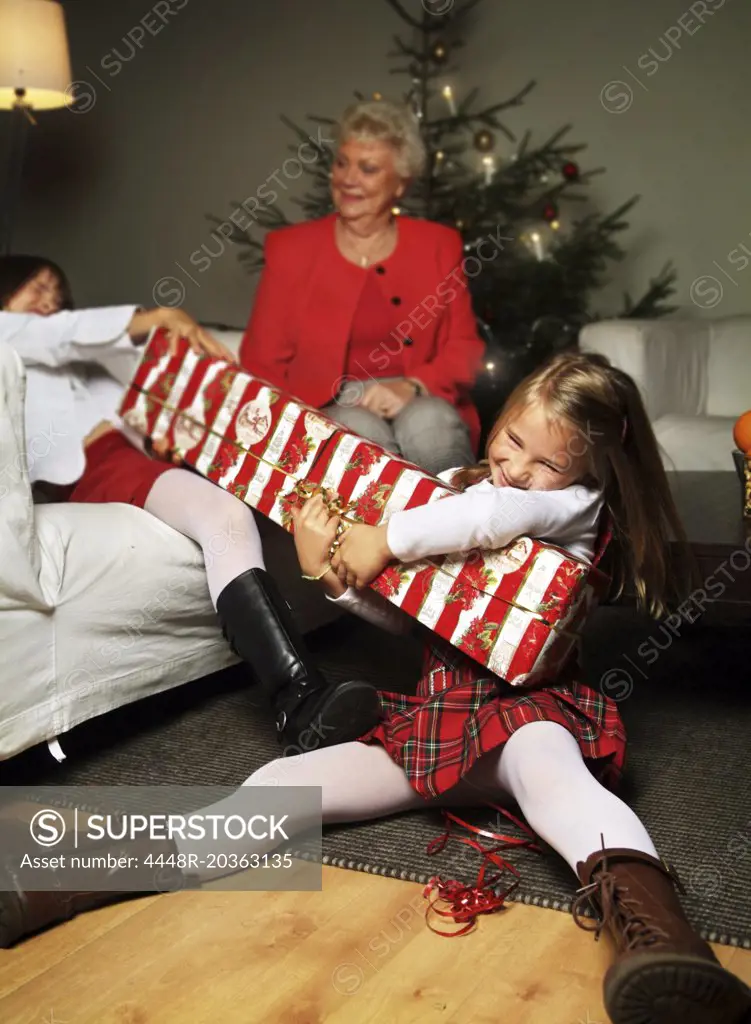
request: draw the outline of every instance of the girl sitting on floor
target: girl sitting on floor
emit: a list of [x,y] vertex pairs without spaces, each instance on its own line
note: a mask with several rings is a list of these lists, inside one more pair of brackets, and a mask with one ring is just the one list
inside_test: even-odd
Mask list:
[[[572,661],[555,680],[525,690],[514,687],[431,637],[416,697],[381,691],[383,721],[357,740],[265,765],[243,784],[322,787],[323,824],[362,821],[422,807],[494,803],[511,794],[531,826],[570,866],[582,885],[573,911],[577,924],[588,925],[580,911],[589,899],[601,916],[595,930],[609,929],[618,950],[604,981],[605,1004],[615,1024],[740,1024],[751,1008],[749,989],[719,964],[709,946],[691,929],[676,895],[674,874],[660,858],[643,823],[612,791],[624,768],[626,737],[616,703],[579,681]],[[385,628],[403,632],[415,622],[365,586],[393,559],[407,562],[451,552],[505,546],[526,533],[561,547],[580,559],[592,561],[603,514],[612,522],[616,581],[634,580],[640,605],[657,616],[665,611],[670,589],[669,546],[671,535],[684,539],[647,414],[633,380],[600,356],[560,355],[526,379],[510,397],[491,434],[484,464],[444,475],[465,491],[394,515],[385,527],[352,526],[346,531],[330,565],[329,552],[337,534],[338,518],[330,516],[320,496],[312,498],[296,515],[295,538],[303,574],[320,578],[332,599]],[[65,893],[64,903],[51,894],[25,893],[20,870],[6,896],[5,919],[18,922],[4,937],[9,943],[37,928],[132,893]],[[151,854],[202,858],[221,852],[221,842],[179,839],[146,844]],[[275,842],[225,842],[227,854],[265,854]],[[232,795],[202,811],[226,816],[241,809]],[[284,825],[290,835],[316,823],[302,813]],[[201,870],[198,882],[228,872]]]

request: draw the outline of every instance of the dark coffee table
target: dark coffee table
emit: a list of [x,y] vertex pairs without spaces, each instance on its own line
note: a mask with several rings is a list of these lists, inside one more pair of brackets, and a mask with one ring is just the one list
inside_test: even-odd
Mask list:
[[[742,513],[742,488],[737,473],[727,472],[668,472],[668,480],[698,566],[700,581],[691,602],[695,612],[685,612],[690,621],[695,617],[707,620],[751,617],[751,520],[744,520]],[[697,610],[702,605],[702,616]]]

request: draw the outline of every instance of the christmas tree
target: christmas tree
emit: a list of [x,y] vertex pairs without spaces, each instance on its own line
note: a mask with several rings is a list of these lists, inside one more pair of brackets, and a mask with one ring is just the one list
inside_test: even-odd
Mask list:
[[[586,185],[605,169],[582,169],[575,158],[587,146],[568,142],[569,124],[536,146],[528,131],[519,141],[503,120],[504,112],[519,107],[536,84],[531,81],[510,98],[486,107],[479,103],[479,89],[456,97],[449,81],[456,55],[465,43],[459,35],[469,13],[481,0],[450,4],[443,0],[424,0],[416,17],[398,0],[385,0],[410,32],[408,41],[395,35],[392,73],[409,79],[401,98],[418,117],[428,154],[425,172],[413,185],[398,212],[428,218],[457,228],[464,238],[469,284],[481,332],[488,344],[485,366],[478,381],[476,397],[489,416],[519,377],[558,348],[572,347],[583,324],[606,316],[655,318],[675,310],[664,302],[674,291],[675,273],[669,263],[652,279],[645,294],[635,302],[626,293],[623,308],[602,313],[592,310],[592,298],[605,283],[609,262],[623,259],[625,252],[616,239],[628,226],[626,216],[640,197],[634,196],[609,214],[588,213],[577,219],[570,215],[570,206],[587,198]],[[301,143],[316,147],[316,159],[302,166],[309,179],[309,191],[294,201],[308,220],[333,211],[328,178],[335,152],[323,142],[313,142],[316,134],[281,116],[297,139],[289,148],[296,153]],[[271,229],[292,223],[278,205],[255,209],[251,223],[240,228],[236,217],[230,239],[241,247],[240,259],[250,272],[258,272],[263,266],[263,241],[255,237],[256,227]],[[495,155],[498,133],[517,146],[507,161]],[[333,119],[309,114],[308,120],[327,129],[335,125]],[[493,258],[481,258],[482,244],[495,239]],[[236,213],[241,213],[242,204],[234,203]]]

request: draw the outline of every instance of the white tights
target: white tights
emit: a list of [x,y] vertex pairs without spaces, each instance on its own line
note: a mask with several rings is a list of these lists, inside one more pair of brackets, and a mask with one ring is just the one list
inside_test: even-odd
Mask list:
[[[645,827],[629,807],[597,781],[586,766],[576,740],[565,728],[554,722],[532,722],[517,730],[500,750],[486,754],[455,788],[429,804],[433,806],[480,805],[514,798],[531,828],[564,858],[573,869],[601,846],[634,849],[658,856]],[[381,746],[352,742],[273,761],[253,773],[243,786],[321,786],[324,825],[366,820],[427,806],[424,800],[413,790],[401,768],[395,764]],[[200,859],[210,852],[265,853],[275,845],[249,841],[247,850],[241,850],[237,842],[227,841],[225,849],[214,841],[177,840],[180,853],[196,853]],[[238,804],[230,797],[205,809],[203,813],[238,813]],[[315,823],[302,818],[284,825],[288,835],[299,833]],[[204,881],[227,872],[203,872]]]
[[261,542],[251,508],[230,493],[208,480],[184,469],[175,468],[161,475],[153,484],[144,505],[146,511],[199,544],[203,552],[210,594],[214,607],[224,587],[242,573],[251,568],[264,568]]

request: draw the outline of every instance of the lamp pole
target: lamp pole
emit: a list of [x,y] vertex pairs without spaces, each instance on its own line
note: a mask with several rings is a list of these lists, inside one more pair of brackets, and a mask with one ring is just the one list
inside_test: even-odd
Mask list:
[[10,144],[5,187],[3,191],[2,215],[0,225],[0,239],[3,256],[11,253],[16,215],[20,203],[23,170],[29,124],[36,124],[31,112],[30,106],[25,99],[26,90],[22,88],[15,89],[16,101],[10,112]]

